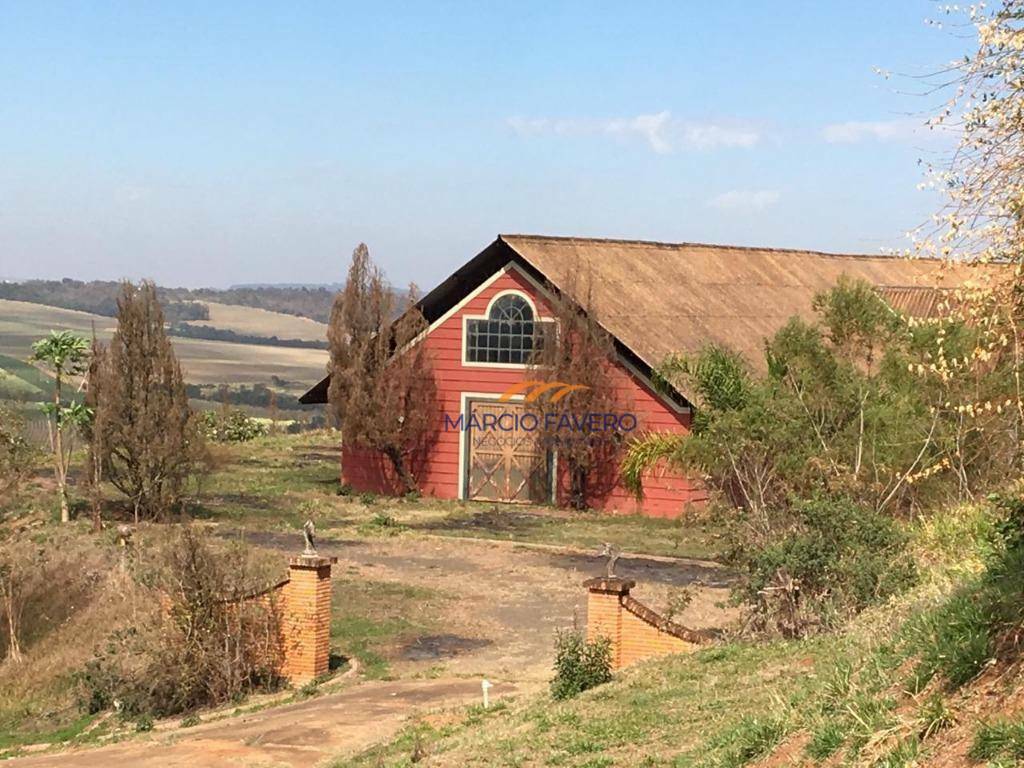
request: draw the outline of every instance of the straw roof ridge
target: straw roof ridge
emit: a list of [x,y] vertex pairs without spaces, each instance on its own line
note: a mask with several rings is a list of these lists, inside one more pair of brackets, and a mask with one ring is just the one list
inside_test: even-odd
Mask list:
[[504,233],[497,235],[499,239],[514,247],[513,241],[548,242],[553,244],[612,245],[631,247],[688,250],[740,251],[759,253],[795,254],[829,258],[891,261],[896,260],[940,260],[923,257],[908,257],[895,254],[871,254],[828,252],[811,249],[768,247],[690,242],[671,242],[637,239],[625,239],[601,237],[586,237]]

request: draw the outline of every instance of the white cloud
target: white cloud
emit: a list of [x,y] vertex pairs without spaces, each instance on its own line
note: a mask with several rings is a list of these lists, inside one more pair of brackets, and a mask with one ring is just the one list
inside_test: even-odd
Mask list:
[[567,137],[608,136],[622,140],[639,139],[656,153],[667,154],[681,150],[695,150],[706,151],[720,148],[751,147],[758,143],[761,137],[757,130],[746,126],[688,121],[674,118],[668,110],[653,114],[644,114],[631,117],[599,119],[591,118],[535,118],[511,117],[506,122],[519,136],[530,137],[548,135]]
[[851,121],[826,125],[822,132],[823,138],[830,143],[857,143],[867,140],[871,140],[883,142],[912,140],[928,133],[929,129],[923,124],[923,120],[904,118],[886,121]]
[[731,190],[717,195],[707,202],[709,206],[723,210],[761,211],[776,204],[780,198],[780,192],[776,190]]

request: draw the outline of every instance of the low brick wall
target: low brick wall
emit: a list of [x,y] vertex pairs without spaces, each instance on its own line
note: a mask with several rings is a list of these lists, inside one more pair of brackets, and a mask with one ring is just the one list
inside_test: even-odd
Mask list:
[[277,613],[280,648],[280,674],[294,684],[303,684],[329,672],[330,649],[331,587],[331,566],[338,559],[311,555],[301,555],[289,558],[289,578],[269,588],[236,599],[231,602],[256,601]]
[[587,620],[587,639],[592,640],[603,636],[611,642],[612,668],[619,669],[642,659],[669,654],[691,652],[709,639],[706,635],[668,620],[630,596],[630,591],[635,585],[634,581],[617,577],[599,577],[586,580],[583,585],[588,589]]

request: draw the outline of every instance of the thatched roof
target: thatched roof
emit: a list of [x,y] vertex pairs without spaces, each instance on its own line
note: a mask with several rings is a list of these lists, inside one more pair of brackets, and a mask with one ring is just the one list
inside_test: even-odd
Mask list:
[[602,325],[650,367],[656,367],[670,353],[695,351],[713,341],[740,351],[756,367],[763,367],[763,342],[793,316],[811,317],[813,296],[832,287],[842,274],[862,279],[879,288],[882,296],[899,311],[920,316],[932,314],[942,288],[963,279],[962,270],[953,270],[936,260],[879,256],[831,254],[821,252],[683,243],[677,244],[619,240],[503,235],[498,238],[560,290],[574,282],[570,275],[577,272],[576,286],[592,277],[592,303]]
[[[942,292],[964,280],[964,272],[934,260],[717,245],[523,235],[502,235],[425,296],[419,304],[428,322],[434,322],[500,268],[513,261],[540,283],[550,283],[560,291],[584,285],[590,275],[592,303],[599,320],[614,337],[618,351],[645,374],[660,364],[669,353],[692,352],[713,341],[741,352],[756,369],[764,367],[763,342],[793,316],[811,317],[813,296],[832,287],[842,274],[862,279],[875,286],[895,310],[920,317],[933,314]],[[326,402],[327,378],[303,396],[302,402]]]

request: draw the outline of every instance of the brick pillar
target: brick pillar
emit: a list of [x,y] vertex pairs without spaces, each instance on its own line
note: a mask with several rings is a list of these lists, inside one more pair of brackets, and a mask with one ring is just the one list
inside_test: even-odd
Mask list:
[[635,585],[635,581],[614,576],[591,578],[582,583],[588,590],[587,615],[587,640],[593,640],[599,637],[605,637],[610,640],[611,646],[612,668],[617,669],[622,666],[622,637],[623,609],[621,601]]
[[299,555],[289,559],[289,581],[284,589],[284,612],[282,626],[284,660],[282,674],[293,683],[305,683],[327,673],[329,669],[329,642],[331,607],[331,566],[338,558],[313,555]]

